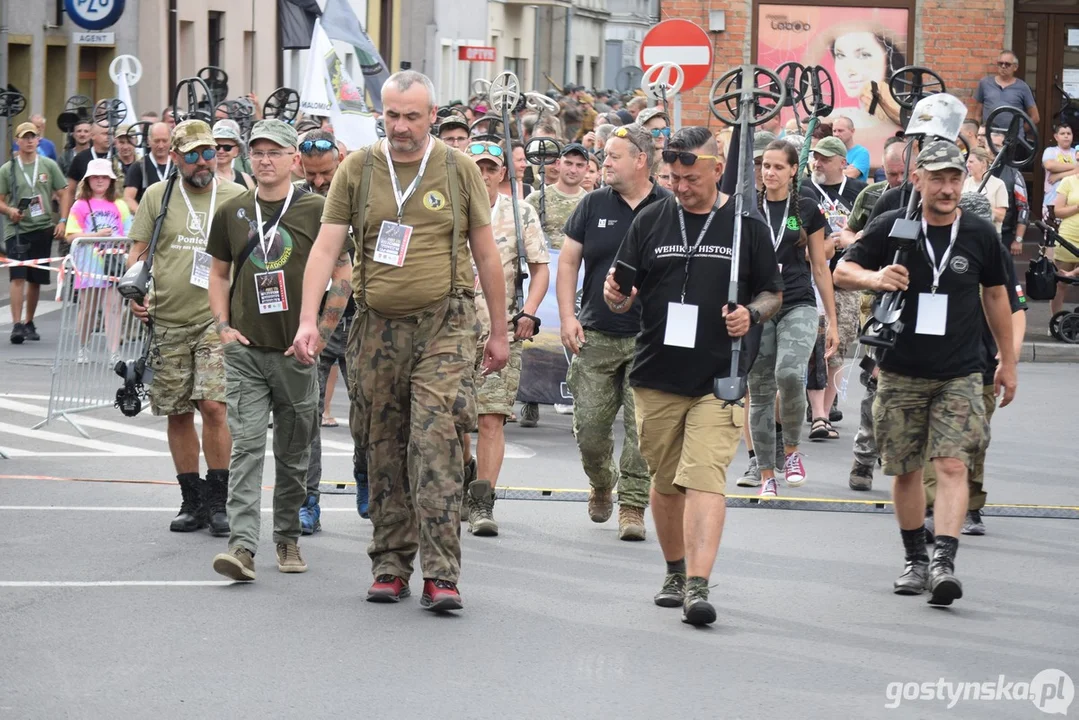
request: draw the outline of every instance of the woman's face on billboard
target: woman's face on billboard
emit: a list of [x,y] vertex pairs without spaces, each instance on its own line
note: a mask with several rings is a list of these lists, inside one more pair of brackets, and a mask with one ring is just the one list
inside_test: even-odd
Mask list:
[[887,56],[885,50],[872,32],[850,32],[837,37],[833,46],[834,61],[837,78],[850,98],[859,98],[865,87],[872,81],[882,84],[887,82]]

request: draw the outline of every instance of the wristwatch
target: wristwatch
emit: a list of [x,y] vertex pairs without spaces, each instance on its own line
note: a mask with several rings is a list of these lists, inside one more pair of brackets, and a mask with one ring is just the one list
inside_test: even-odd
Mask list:
[[761,317],[760,312],[754,308],[747,308],[750,316],[751,326],[760,324]]

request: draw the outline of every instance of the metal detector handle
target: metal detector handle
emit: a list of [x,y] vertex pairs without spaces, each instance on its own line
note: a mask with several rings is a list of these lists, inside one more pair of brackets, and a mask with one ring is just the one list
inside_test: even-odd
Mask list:
[[489,85],[489,98],[495,111],[500,110],[502,114],[504,167],[509,175],[516,241],[518,253],[515,286],[517,307],[523,310],[524,298],[523,288],[524,280],[528,277],[526,267],[526,253],[522,235],[522,230],[517,192],[516,175],[512,163],[512,147],[509,116],[511,107],[516,108],[521,97],[520,82],[516,75],[509,71],[503,71]]

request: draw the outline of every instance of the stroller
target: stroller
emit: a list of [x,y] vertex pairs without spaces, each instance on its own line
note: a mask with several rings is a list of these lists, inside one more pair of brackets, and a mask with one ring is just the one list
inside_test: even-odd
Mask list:
[[[1047,249],[1059,245],[1079,257],[1079,248],[1062,237],[1053,225],[1037,220],[1034,225],[1043,231],[1043,241],[1040,246],[1038,257],[1030,261],[1026,276],[1026,295],[1033,300],[1052,300],[1055,295],[1058,284],[1079,285],[1079,278],[1073,278],[1060,275],[1055,265],[1047,256]],[[1049,325],[1050,334],[1058,340],[1074,344],[1079,343],[1079,306],[1072,310],[1062,310],[1051,317]]]

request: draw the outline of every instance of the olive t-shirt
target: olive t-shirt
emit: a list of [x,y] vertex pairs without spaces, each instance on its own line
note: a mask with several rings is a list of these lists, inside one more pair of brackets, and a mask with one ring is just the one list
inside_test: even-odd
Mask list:
[[[177,180],[171,196],[152,264],[153,281],[149,301],[150,315],[158,326],[173,327],[210,322],[212,318],[206,288],[192,283],[192,269],[196,251],[206,251],[206,238],[199,226],[204,232],[211,216],[211,187],[200,193],[186,191],[194,214],[190,211],[181,192],[181,180]],[[166,183],[156,183],[147,189],[137,210],[128,236],[135,242],[150,243],[155,220],[160,210]],[[243,187],[231,183],[217,183],[216,208],[245,191]]]
[[[4,218],[5,239],[14,236],[17,230],[21,232],[31,232],[55,226],[57,221],[52,210],[52,197],[55,192],[66,188],[66,181],[58,165],[47,157],[37,156],[34,162],[23,164],[20,158],[16,157],[0,168],[0,194],[8,205],[17,208],[19,199],[30,197],[40,198],[34,206],[40,207],[40,214],[34,218],[28,208],[23,214],[23,219],[17,226]],[[32,187],[26,180],[32,180]]]
[[[267,251],[265,255],[260,244],[255,245],[237,276],[234,266],[230,271],[236,279],[232,290],[229,323],[250,341],[251,346],[284,351],[291,346],[299,326],[304,271],[309,254],[319,230],[325,200],[317,194],[295,192],[272,237],[266,237]],[[206,251],[215,258],[233,264],[253,238],[258,244],[255,205],[257,190],[247,190],[220,206],[215,219]],[[284,204],[284,200],[273,202],[258,200],[267,234],[273,226],[272,220]],[[280,311],[260,312],[260,288],[273,288],[272,297],[279,301]]]
[[[455,288],[471,292],[474,287],[471,253],[468,244],[468,232],[491,224],[489,198],[477,166],[472,159],[440,142],[435,142],[423,176],[415,192],[406,202],[401,223],[413,227],[401,267],[374,261],[374,255],[382,221],[397,222],[397,207],[385,154],[385,140],[346,157],[334,177],[325,204],[322,223],[353,226],[356,230],[357,253],[352,278],[354,294],[379,314],[393,319],[414,314],[444,299],[450,293],[451,247],[454,207],[459,216]],[[364,161],[369,151],[374,153],[371,181],[361,229],[357,210]],[[422,161],[408,163],[395,162],[394,167],[403,192],[416,177]],[[461,198],[451,198],[446,159],[451,151],[455,155]]]

